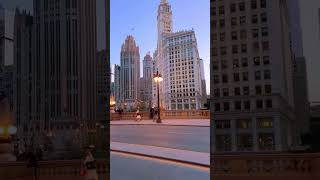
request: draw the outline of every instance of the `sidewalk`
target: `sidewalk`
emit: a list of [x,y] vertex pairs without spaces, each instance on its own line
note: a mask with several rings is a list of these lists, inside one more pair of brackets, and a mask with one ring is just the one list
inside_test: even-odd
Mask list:
[[110,145],[110,150],[112,151],[121,152],[145,156],[157,158],[170,160],[187,163],[194,164],[194,165],[209,166],[210,164],[210,154],[208,153],[197,152],[184,150],[168,148],[152,146],[144,145],[132,144],[116,142],[111,142]]
[[138,122],[133,120],[118,120],[110,121],[110,124],[113,125],[160,125],[179,126],[193,126],[206,127],[210,127],[210,120],[208,119],[166,119],[161,121],[163,122],[161,123],[157,123],[151,120],[143,120]]

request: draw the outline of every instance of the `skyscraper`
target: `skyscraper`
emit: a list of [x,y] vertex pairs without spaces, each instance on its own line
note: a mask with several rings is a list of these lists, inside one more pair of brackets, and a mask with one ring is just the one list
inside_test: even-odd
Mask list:
[[293,69],[293,64],[290,47],[289,27],[287,6],[286,1],[271,0],[249,1],[226,0],[212,3],[211,20],[211,39],[212,43],[211,54],[211,87],[212,111],[211,115],[213,127],[211,130],[212,152],[267,151],[285,151],[297,145],[297,140],[294,134],[294,112],[293,81],[292,77]]
[[[64,149],[66,144],[73,144],[79,142],[79,137],[75,130],[80,127],[86,127],[81,133],[82,136],[80,140],[82,145],[96,143],[94,129],[95,131],[97,106],[96,99],[96,55],[97,51],[96,28],[96,0],[88,0],[68,1],[70,0],[50,1],[34,0],[33,4],[34,8],[34,45],[32,68],[33,73],[32,80],[32,95],[31,120],[28,129],[32,132],[38,143],[41,143],[41,137],[46,136],[47,131],[52,131],[57,134],[54,137],[54,143],[57,149]],[[88,133],[87,129],[93,129],[92,133]],[[65,129],[70,129],[70,131],[65,131]]]
[[123,103],[126,108],[132,108],[135,106],[140,95],[140,60],[139,47],[137,46],[133,36],[127,36],[127,37],[121,48],[120,63],[121,61],[120,70],[120,98],[121,103]]
[[[201,70],[201,61],[199,55],[195,33],[193,30],[173,32],[172,13],[170,4],[166,0],[162,0],[158,8],[157,24],[158,32],[158,39],[157,48],[154,57],[155,63],[154,74],[157,70],[162,75],[163,81],[160,85],[160,106],[163,108],[173,110],[179,110],[200,109],[204,104],[202,101],[203,91],[203,84],[201,78],[202,73]],[[156,104],[157,90],[156,92],[155,83],[153,83],[153,103]]]
[[121,102],[120,83],[121,85],[120,80],[120,66],[115,64],[114,69],[114,94],[117,108],[120,108]]
[[152,100],[152,90],[153,72],[153,63],[152,58],[149,52],[144,58],[143,63],[143,77],[141,83],[141,89],[142,95],[141,100],[143,100],[146,104],[151,106]]

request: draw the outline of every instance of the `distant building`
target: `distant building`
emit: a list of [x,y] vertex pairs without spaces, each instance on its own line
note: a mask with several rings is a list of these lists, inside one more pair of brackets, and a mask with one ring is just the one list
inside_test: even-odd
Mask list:
[[14,19],[15,13],[0,6],[0,66],[9,65],[13,65],[14,53]]
[[115,65],[114,68],[114,94],[117,108],[122,108],[120,107],[121,103],[121,99],[120,84],[120,67],[119,65]]
[[127,37],[121,48],[121,52],[120,63],[121,61],[120,70],[120,100],[125,109],[130,109],[135,108],[137,101],[140,97],[140,60],[139,47],[137,46],[133,36],[127,36]]
[[151,106],[152,106],[152,90],[153,72],[153,61],[151,56],[149,52],[144,58],[143,63],[143,76],[141,80],[141,90],[142,94],[141,95],[141,99],[148,107]]

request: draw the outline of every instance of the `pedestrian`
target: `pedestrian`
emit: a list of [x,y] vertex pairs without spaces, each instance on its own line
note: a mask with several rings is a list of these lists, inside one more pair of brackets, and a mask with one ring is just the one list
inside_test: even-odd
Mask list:
[[122,113],[124,111],[120,108],[118,112],[119,112],[119,120],[123,119],[122,118]]
[[154,118],[153,121],[155,121],[155,117],[159,116],[158,115],[158,108],[155,108],[154,114]]
[[86,180],[98,180],[98,176],[96,168],[96,162],[91,152],[92,147],[88,147],[87,146],[85,154],[86,153],[84,160],[82,164],[82,171],[85,171],[84,176]]
[[32,169],[33,178],[34,180],[38,180],[38,174],[37,170],[38,166],[38,162],[35,154],[31,151],[30,151],[27,156],[28,161],[27,166],[27,167]]
[[154,112],[154,108],[152,106],[150,109],[150,119],[153,120]]
[[141,114],[139,110],[139,108],[136,112],[136,121],[141,121],[142,119]]

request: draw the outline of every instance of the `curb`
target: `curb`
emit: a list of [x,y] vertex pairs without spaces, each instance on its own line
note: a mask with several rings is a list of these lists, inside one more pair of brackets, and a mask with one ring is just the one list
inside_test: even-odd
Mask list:
[[210,125],[182,125],[176,124],[178,125],[174,124],[134,124],[130,123],[126,124],[114,124],[110,123],[111,127],[113,125],[134,125],[143,126],[141,125],[146,126],[174,126],[189,127],[210,127]]
[[116,150],[110,149],[110,152],[117,152],[127,154],[135,155],[140,156],[147,157],[151,158],[164,160],[171,161],[179,163],[187,164],[191,165],[198,166],[205,168],[210,168],[210,165],[198,163],[193,162],[189,161],[179,160],[173,158],[169,158],[158,156],[152,155],[148,155],[141,153],[131,152],[120,150]]

